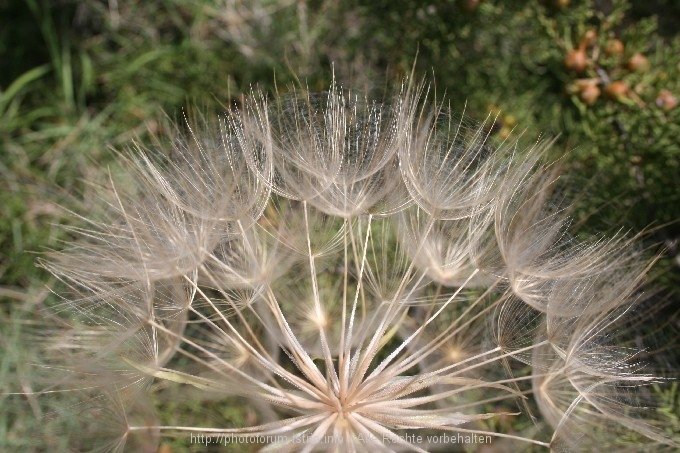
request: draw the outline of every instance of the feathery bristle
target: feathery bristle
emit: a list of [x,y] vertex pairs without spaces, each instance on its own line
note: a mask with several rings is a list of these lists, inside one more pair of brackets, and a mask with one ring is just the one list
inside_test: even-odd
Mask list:
[[[488,128],[455,116],[443,105],[428,101],[421,86],[407,85],[387,101],[370,100],[332,84],[328,92],[316,95],[298,91],[270,102],[255,94],[240,112],[230,112],[214,126],[190,124],[166,146],[159,142],[155,152],[138,147],[122,160],[128,178],[102,189],[102,211],[71,232],[80,238],[63,251],[53,253],[44,265],[72,289],[58,309],[73,314],[73,322],[53,341],[63,351],[54,367],[70,374],[44,389],[114,392],[115,405],[137,404],[133,390],[153,399],[161,388],[188,388],[219,405],[230,395],[248,399],[272,421],[248,426],[168,426],[128,416],[125,407],[115,411],[135,439],[148,431],[154,443],[159,435],[269,439],[269,449],[304,451],[429,451],[438,440],[458,436],[524,442],[548,448],[590,448],[603,436],[612,441],[619,432],[632,431],[652,443],[679,445],[654,423],[638,423],[636,400],[627,396],[653,380],[635,362],[636,353],[614,342],[616,328],[640,299],[636,296],[649,265],[623,236],[591,243],[578,242],[570,233],[566,207],[553,200],[557,173],[540,161],[551,142],[538,142],[522,152],[521,137],[497,143]],[[501,430],[491,420],[516,416],[519,410],[536,424],[527,434]],[[103,448],[122,452],[126,437]],[[334,439],[335,444],[314,443],[311,439]]]

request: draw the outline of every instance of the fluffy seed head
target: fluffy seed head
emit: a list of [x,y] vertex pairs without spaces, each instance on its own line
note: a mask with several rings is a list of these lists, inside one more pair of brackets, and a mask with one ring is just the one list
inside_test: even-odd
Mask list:
[[[266,440],[268,451],[427,451],[435,447],[425,436],[447,433],[560,448],[594,445],[601,433],[584,427],[595,420],[608,430],[628,429],[656,444],[678,445],[659,428],[630,420],[635,401],[622,394],[652,381],[632,365],[636,354],[612,342],[612,333],[634,303],[646,268],[623,239],[582,244],[568,235],[567,212],[551,200],[557,174],[540,161],[548,144],[539,142],[524,152],[519,139],[495,142],[489,129],[459,118],[408,84],[388,101],[373,101],[332,84],[328,92],[316,95],[301,91],[270,101],[254,94],[241,111],[230,112],[213,127],[189,125],[170,142],[151,153],[139,147],[123,161],[128,178],[103,188],[103,214],[75,232],[81,239],[51,257],[45,266],[73,289],[59,307],[73,314],[71,325],[56,337],[66,352],[59,367],[78,377],[53,385],[71,390],[110,389],[157,399],[160,407],[172,389],[184,389],[205,406],[230,404],[242,397],[259,410],[259,419],[246,426],[226,426],[212,419],[207,425],[140,423],[124,431],[157,435],[245,436]],[[536,425],[525,434],[499,431],[494,420],[522,413]],[[334,444],[314,442],[309,439],[333,439]]]

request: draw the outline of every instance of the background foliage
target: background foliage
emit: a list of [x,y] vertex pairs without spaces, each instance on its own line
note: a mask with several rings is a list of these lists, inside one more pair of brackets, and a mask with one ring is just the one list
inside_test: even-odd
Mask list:
[[[39,445],[55,447],[57,440],[36,435],[36,425],[50,420],[51,407],[45,407],[39,398],[6,395],[17,391],[29,392],[22,377],[31,373],[31,348],[21,342],[21,331],[32,327],[40,316],[39,308],[55,298],[45,288],[55,282],[33,264],[38,252],[58,245],[64,234],[54,225],[71,221],[64,210],[90,194],[83,180],[96,179],[112,161],[110,148],[124,148],[133,138],[145,142],[152,134],[161,133],[164,114],[177,119],[186,106],[198,105],[213,113],[235,104],[255,86],[269,93],[282,92],[297,82],[318,90],[328,86],[333,73],[344,84],[378,93],[410,73],[415,60],[416,73],[429,78],[438,98],[446,98],[452,107],[480,120],[490,115],[496,117],[493,133],[502,135],[525,130],[527,135],[558,136],[553,157],[561,159],[580,206],[574,217],[592,232],[643,231],[645,244],[663,253],[653,277],[671,301],[659,315],[663,341],[670,350],[678,331],[680,272],[680,107],[676,106],[680,91],[680,5],[672,0],[641,2],[621,0],[527,0],[519,3],[496,0],[415,1],[245,0],[0,0],[0,341],[0,449],[41,451]],[[659,388],[670,414],[678,419],[678,391]],[[677,355],[654,355],[659,364],[677,370]],[[249,415],[234,407],[219,416],[235,421]],[[178,411],[201,412],[189,402],[178,401]]]

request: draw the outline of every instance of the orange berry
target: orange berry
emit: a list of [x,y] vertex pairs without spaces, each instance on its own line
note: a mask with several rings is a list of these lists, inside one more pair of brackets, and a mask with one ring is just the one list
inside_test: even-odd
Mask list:
[[635,53],[630,58],[627,63],[627,68],[632,71],[643,70],[648,67],[648,60],[643,54],[639,53]]
[[588,85],[581,90],[579,94],[579,98],[586,104],[590,106],[594,104],[601,94],[600,90],[596,84]]
[[621,55],[624,50],[624,46],[623,42],[617,39],[612,39],[607,42],[604,50],[606,54],[610,56],[614,56]]
[[605,92],[607,96],[613,99],[619,99],[626,96],[629,90],[628,86],[625,82],[621,81],[615,81],[608,84],[605,88]]
[[601,92],[598,86],[598,79],[580,79],[575,81],[572,93],[576,93],[581,101],[588,105],[593,105],[600,96]]
[[574,49],[569,51],[566,56],[564,62],[565,67],[570,70],[574,71],[577,73],[582,73],[587,68],[589,64],[589,60],[584,49],[580,48],[578,49]]
[[472,12],[476,10],[479,5],[480,1],[481,0],[459,0],[459,6],[464,10],[468,12]]
[[590,29],[585,32],[582,44],[589,47],[594,45],[597,41],[597,32],[594,30]]
[[666,111],[672,110],[674,108],[678,105],[678,99],[668,90],[662,89],[659,93],[655,101],[656,105]]

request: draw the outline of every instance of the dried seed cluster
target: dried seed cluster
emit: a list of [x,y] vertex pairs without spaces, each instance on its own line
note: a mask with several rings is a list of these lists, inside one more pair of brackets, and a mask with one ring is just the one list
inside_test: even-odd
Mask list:
[[[504,443],[526,442],[563,451],[616,445],[624,431],[654,445],[676,445],[653,421],[646,421],[634,394],[655,379],[640,371],[628,329],[631,309],[644,300],[639,290],[648,266],[622,237],[580,243],[569,234],[568,205],[558,200],[556,169],[540,161],[549,143],[539,141],[527,149],[511,137],[494,144],[485,125],[473,125],[439,104],[428,102],[422,88],[407,84],[392,98],[378,103],[333,86],[323,94],[296,92],[269,101],[258,95],[213,125],[189,125],[153,152],[137,148],[124,159],[126,178],[102,188],[101,211],[83,219],[86,225],[72,230],[77,239],[43,264],[70,288],[59,308],[71,315],[69,323],[49,331],[50,388],[81,392],[89,428],[79,432],[77,441],[96,451],[155,451],[162,435],[206,436],[212,439],[252,439],[268,451],[428,451],[436,447],[424,434],[462,435]],[[243,397],[257,413],[249,426],[233,427],[212,419],[210,425],[163,425],[154,412],[174,389],[207,407],[233,403]],[[500,421],[524,412],[535,424],[518,432]],[[313,442],[330,436],[336,443]]]

